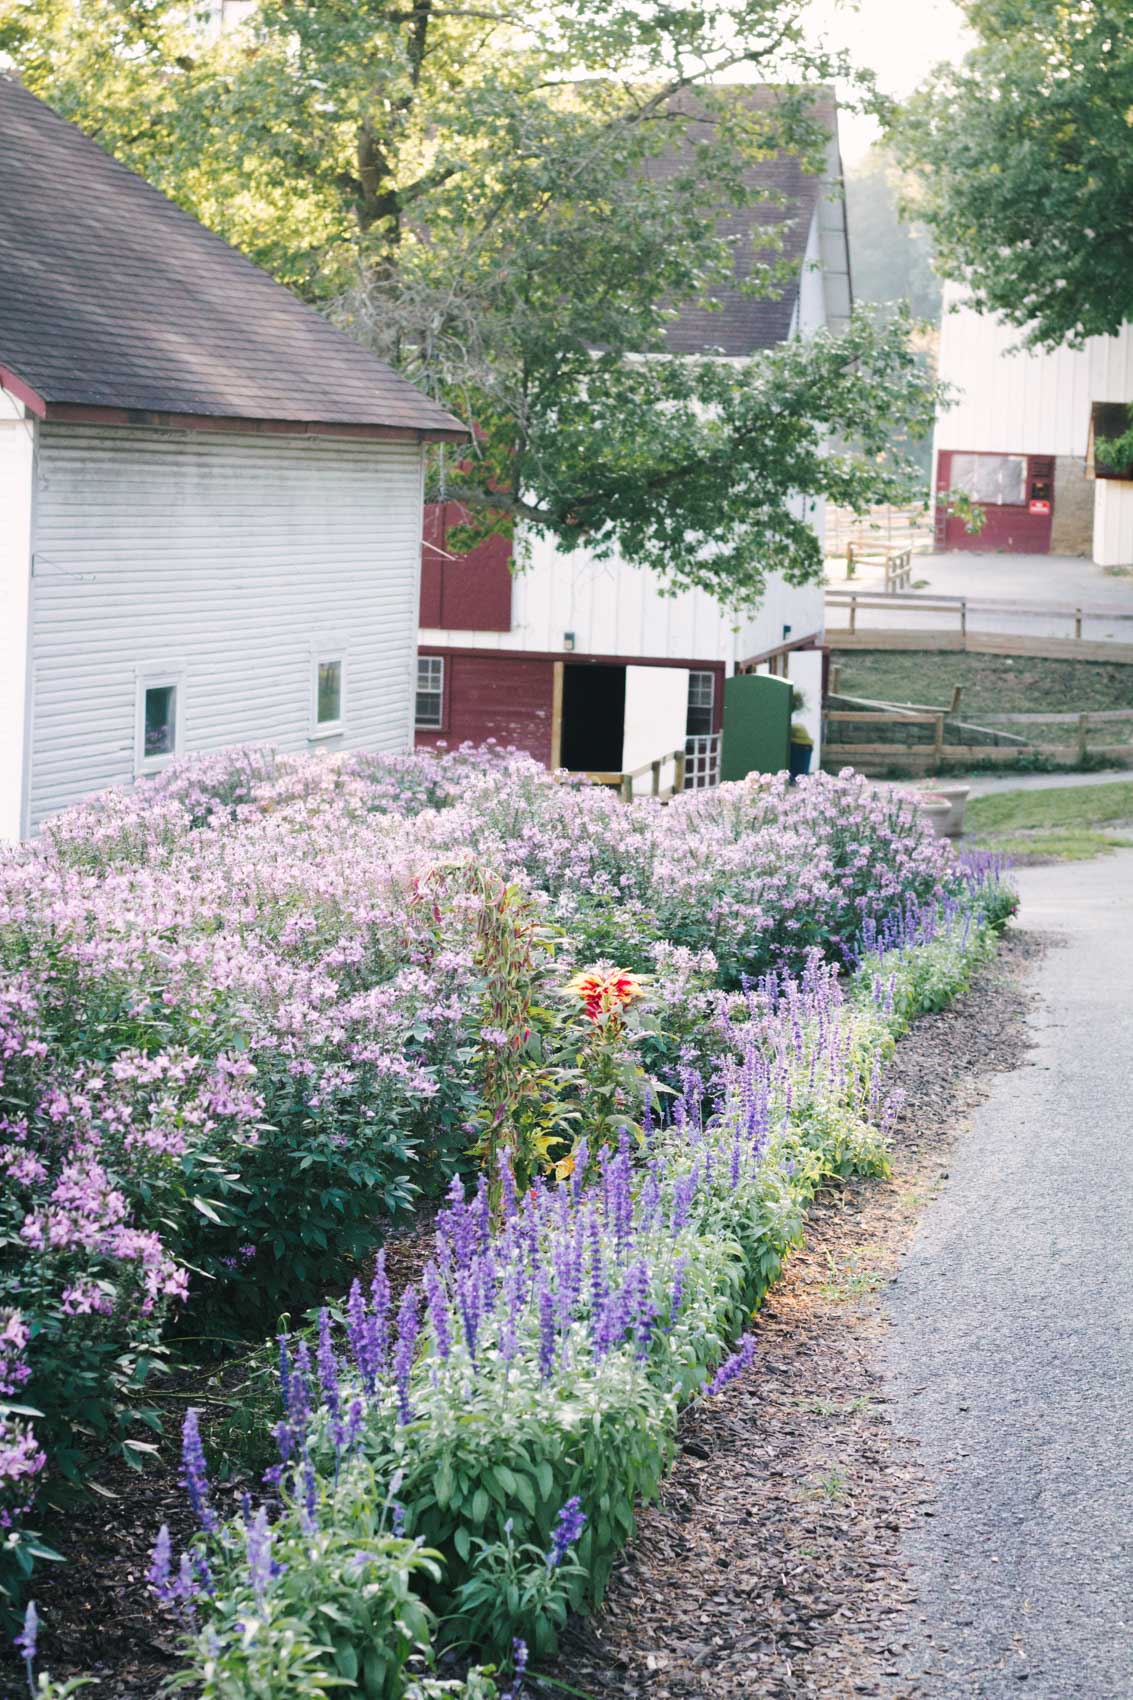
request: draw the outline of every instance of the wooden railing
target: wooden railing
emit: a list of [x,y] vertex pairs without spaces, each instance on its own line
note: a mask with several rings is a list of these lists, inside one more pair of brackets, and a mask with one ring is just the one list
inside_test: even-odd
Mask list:
[[[903,709],[883,710],[824,710],[823,719],[826,724],[841,723],[860,723],[867,726],[929,725],[934,728],[931,750],[934,761],[939,761],[944,745],[944,726],[949,715],[947,710],[939,709],[920,712]],[[930,745],[906,746],[890,743],[843,744],[831,740],[829,754],[878,755],[888,753],[900,756],[910,749],[922,751],[928,750]]]
[[1103,733],[1107,724],[1133,721],[1133,709],[1074,712],[980,714],[981,725],[1009,724],[1023,737],[1027,724],[1065,724],[1074,737],[1065,744],[1024,742],[1007,747],[984,744],[944,743],[945,723],[954,717],[960,693],[957,686],[951,709],[926,709],[921,712],[895,705],[885,710],[825,710],[823,722],[860,723],[867,729],[871,726],[923,724],[933,726],[932,743],[906,745],[890,742],[843,743],[831,740],[824,748],[824,760],[836,765],[903,766],[937,769],[945,755],[951,764],[962,766],[973,762],[1009,765],[1024,756],[1041,755],[1067,765],[1084,761],[1089,754],[1119,765],[1133,766],[1133,744],[1091,743],[1091,733]]
[[[954,596],[895,591],[827,589],[826,604],[828,611],[844,609],[849,613],[846,628],[827,626],[826,638],[831,647],[914,649],[944,648],[1038,656],[1075,656],[1085,659],[1131,659],[1124,651],[1133,651],[1133,612],[1064,605],[1036,605]],[[898,628],[882,624],[859,627],[859,611],[907,609],[914,614],[941,614],[957,622],[958,631],[931,626]],[[1128,643],[1109,638],[1083,638],[1083,623],[1088,620],[1107,624],[1122,623],[1130,630]],[[1013,615],[1020,623],[1014,631],[972,630],[971,621],[980,615]],[[1026,620],[1034,618],[1068,623],[1065,637],[1027,633]]]
[[852,577],[859,563],[880,562],[883,568],[884,593],[892,593],[908,589],[911,583],[913,550],[911,546],[899,549],[856,542],[852,540],[846,546],[846,566],[847,578]]
[[[634,781],[649,775],[651,780],[649,796],[667,800],[684,789],[685,781],[686,753],[683,748],[665,754],[631,771],[621,772],[596,771],[587,773],[586,777],[594,783],[617,788],[623,801],[632,802],[637,793]],[[673,763],[673,785],[664,791],[661,785],[662,769],[667,762]]]

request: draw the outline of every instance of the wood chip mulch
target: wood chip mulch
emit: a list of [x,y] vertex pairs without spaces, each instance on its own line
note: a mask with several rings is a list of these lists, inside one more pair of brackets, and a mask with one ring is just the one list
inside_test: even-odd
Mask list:
[[[891,1277],[921,1209],[947,1170],[947,1150],[990,1072],[1016,1067],[1025,1049],[1023,971],[1041,946],[1034,937],[1014,930],[969,994],[951,1010],[923,1019],[899,1045],[888,1082],[907,1095],[895,1128],[894,1174],[888,1182],[855,1183],[816,1202],[808,1218],[806,1246],[796,1253],[759,1314],[757,1367],[721,1397],[684,1414],[679,1456],[658,1504],[642,1512],[637,1536],[617,1567],[603,1610],[594,1618],[571,1620],[558,1662],[544,1667],[528,1691],[544,1700],[566,1692],[606,1700],[716,1700],[881,1694],[881,1677],[894,1674],[893,1627],[908,1599],[898,1554],[901,1528],[933,1509],[915,1455],[889,1431],[879,1366],[880,1291]],[[114,1498],[79,1507],[51,1532],[69,1561],[36,1574],[35,1593],[42,1619],[41,1664],[59,1680],[85,1672],[99,1677],[95,1700],[152,1700],[176,1667],[174,1636],[147,1596],[145,1576],[156,1528],[168,1521],[176,1544],[189,1536],[191,1523],[178,1477],[176,1433],[187,1399],[169,1399],[169,1435],[160,1466],[138,1475],[119,1465],[100,1474]],[[399,1286],[417,1271],[428,1237],[411,1233],[390,1253],[391,1273]],[[21,1693],[19,1666],[0,1648],[0,1697]],[[227,1510],[250,1483],[236,1479],[217,1492]]]

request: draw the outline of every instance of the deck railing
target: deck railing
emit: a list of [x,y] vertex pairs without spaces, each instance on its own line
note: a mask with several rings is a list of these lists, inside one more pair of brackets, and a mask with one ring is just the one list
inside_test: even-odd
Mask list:
[[[595,771],[587,773],[586,777],[594,783],[617,788],[623,801],[632,802],[635,796],[647,794],[652,797],[667,800],[685,788],[686,764],[686,752],[682,749],[666,753],[635,769],[623,772]],[[672,763],[672,783],[667,787],[662,786],[663,771],[668,763]],[[638,792],[635,781],[647,777],[651,780],[648,793]]]
[[683,789],[690,790],[714,787],[719,783],[720,745],[722,736],[718,733],[703,735],[691,735],[686,738],[686,759]]

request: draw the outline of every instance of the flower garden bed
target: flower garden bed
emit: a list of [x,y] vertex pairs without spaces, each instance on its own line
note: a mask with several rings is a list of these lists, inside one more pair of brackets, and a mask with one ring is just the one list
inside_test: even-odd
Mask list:
[[[991,866],[964,866],[896,800],[852,778],[754,782],[630,811],[602,792],[554,781],[526,761],[466,751],[443,758],[302,760],[252,753],[184,765],[153,785],[72,814],[0,870],[6,1240],[0,1270],[7,1296],[7,1418],[8,1585],[35,1556],[35,1489],[47,1507],[110,1440],[139,1462],[155,1412],[143,1390],[178,1332],[261,1339],[279,1310],[320,1315],[280,1344],[282,1394],[253,1397],[241,1445],[262,1469],[273,1429],[279,1455],[254,1503],[233,1519],[214,1512],[190,1424],[186,1469],[203,1526],[184,1560],[159,1548],[151,1582],[184,1620],[188,1677],[205,1695],[450,1692],[428,1669],[435,1645],[512,1670],[517,1642],[547,1656],[569,1607],[597,1603],[639,1503],[657,1494],[681,1407],[740,1375],[753,1349],[744,1332],[819,1186],[886,1167],[884,1070],[896,1031],[964,986],[1012,903]],[[443,1195],[434,1258],[396,1300],[374,1250],[422,1194]],[[518,1679],[473,1671],[459,1679],[470,1700]]]

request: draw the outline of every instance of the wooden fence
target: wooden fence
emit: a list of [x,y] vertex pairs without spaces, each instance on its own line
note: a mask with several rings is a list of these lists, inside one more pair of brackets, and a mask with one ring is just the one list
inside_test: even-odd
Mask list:
[[[1082,607],[1028,606],[1023,610],[1015,603],[913,593],[840,590],[826,591],[827,610],[847,610],[848,622],[845,628],[827,624],[826,641],[832,649],[942,650],[1023,656],[1133,662],[1133,614]],[[1067,622],[1067,636],[1029,635],[1014,632],[972,631],[970,618],[985,615],[1021,615]],[[864,630],[858,621],[861,612],[902,608],[922,614],[939,614],[957,622],[956,629],[901,628],[873,624]],[[1131,642],[1082,637],[1083,623],[1088,620],[1122,623],[1130,633]]]
[[834,710],[823,713],[825,723],[857,723],[869,727],[924,724],[933,726],[932,742],[911,746],[881,741],[853,743],[824,742],[823,762],[824,766],[901,767],[926,772],[938,771],[945,762],[950,766],[979,764],[1010,765],[1024,757],[1042,756],[1064,766],[1082,762],[1090,755],[1118,766],[1133,766],[1133,744],[1091,744],[1090,734],[1118,721],[1133,721],[1133,709],[1084,712],[1072,716],[1062,712],[980,716],[989,721],[1009,721],[1014,726],[1030,724],[1066,724],[1074,739],[1066,744],[1027,744],[999,747],[985,744],[969,745],[945,742],[945,728],[955,708],[917,711],[895,706],[884,710]]

